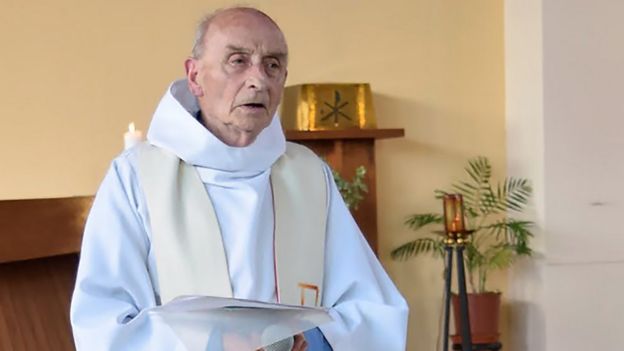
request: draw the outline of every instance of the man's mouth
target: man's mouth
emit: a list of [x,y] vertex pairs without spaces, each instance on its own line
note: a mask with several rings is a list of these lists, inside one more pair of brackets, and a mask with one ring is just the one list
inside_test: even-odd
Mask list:
[[245,103],[238,106],[249,111],[255,111],[266,110],[266,108],[265,104],[258,102],[253,102],[249,103]]
[[246,103],[248,104],[243,104],[243,106],[254,108],[265,108],[265,105],[261,103]]

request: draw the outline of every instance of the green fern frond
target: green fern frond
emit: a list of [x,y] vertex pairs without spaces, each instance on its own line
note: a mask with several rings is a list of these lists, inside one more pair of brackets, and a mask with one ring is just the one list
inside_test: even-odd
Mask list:
[[518,220],[511,218],[504,218],[482,228],[488,233],[494,235],[499,242],[503,242],[505,244],[513,246],[518,255],[531,255],[532,251],[527,244],[533,235],[530,229],[534,224],[532,221]]
[[479,188],[473,184],[466,182],[458,182],[451,185],[455,193],[461,193],[463,198],[465,207],[476,208],[478,203]]
[[471,207],[467,207],[466,209],[465,207],[465,215],[469,218],[475,218],[479,216],[479,214],[475,209]]
[[436,256],[442,255],[444,251],[444,243],[440,240],[436,240],[429,238],[420,238],[415,240],[408,242],[398,247],[391,252],[391,258],[399,260],[407,260],[408,258],[422,254],[432,254]]
[[532,254],[532,250],[530,249],[529,244],[530,239],[535,235],[529,229],[533,224],[533,222],[527,221],[510,220],[508,234],[509,235],[508,239],[509,243],[513,246],[515,250],[518,255],[524,255],[529,256]]
[[436,223],[443,223],[443,216],[439,214],[431,213],[427,213],[423,214],[416,214],[411,216],[403,223],[413,230],[417,230],[429,224]]
[[481,156],[477,157],[468,161],[468,165],[465,169],[469,176],[474,180],[476,184],[480,185],[489,183],[492,173],[492,168],[489,161],[486,157]]
[[494,214],[499,213],[505,209],[504,205],[501,203],[494,193],[492,188],[488,183],[488,186],[483,188],[481,192],[481,197],[479,201],[479,207],[481,211],[484,215]]
[[434,191],[434,195],[437,200],[442,199],[445,195],[449,194],[446,191],[437,189],[435,190]]
[[472,244],[474,243],[468,242],[465,247],[465,259],[466,267],[468,271],[474,271],[485,262],[485,256],[479,251],[477,247]]
[[513,263],[516,257],[516,253],[514,247],[510,245],[496,245],[487,250],[485,256],[487,257],[485,263],[490,269],[504,269],[510,267]]
[[498,185],[497,194],[496,194],[499,201],[503,204],[505,209],[520,212],[525,208],[528,203],[529,199],[532,194],[532,188],[530,185],[528,180],[521,178],[507,178],[503,183]]

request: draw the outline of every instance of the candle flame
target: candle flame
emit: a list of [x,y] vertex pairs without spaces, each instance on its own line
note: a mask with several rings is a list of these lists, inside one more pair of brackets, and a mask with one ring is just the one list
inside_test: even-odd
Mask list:
[[135,132],[135,126],[134,122],[131,122],[128,127],[128,130],[131,132]]

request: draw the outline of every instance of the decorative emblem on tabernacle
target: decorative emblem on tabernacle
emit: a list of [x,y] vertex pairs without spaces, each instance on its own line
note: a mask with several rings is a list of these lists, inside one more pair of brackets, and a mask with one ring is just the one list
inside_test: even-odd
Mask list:
[[333,117],[333,122],[336,126],[338,124],[340,116],[344,117],[350,121],[352,121],[351,117],[340,111],[350,103],[347,101],[341,103],[341,96],[339,91],[335,89],[334,94],[334,100],[333,105],[325,101],[323,103],[325,106],[330,108],[330,112],[325,115],[325,111],[321,106],[320,112],[322,116],[321,121],[325,121],[332,117]]
[[355,83],[353,84],[305,84],[286,87],[284,91],[284,95],[280,112],[283,128],[287,130],[309,131],[322,130],[334,130],[360,128],[358,129],[376,128],[375,117],[372,102],[372,94],[368,83]]

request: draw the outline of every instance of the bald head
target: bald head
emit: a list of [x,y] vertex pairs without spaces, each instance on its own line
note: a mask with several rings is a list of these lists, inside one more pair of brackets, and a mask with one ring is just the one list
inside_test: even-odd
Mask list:
[[265,13],[257,9],[249,7],[231,7],[229,8],[220,9],[204,16],[200,21],[196,29],[194,41],[192,49],[192,57],[196,59],[200,58],[204,54],[206,34],[209,30],[211,25],[216,24],[216,25],[230,22],[239,15],[248,15],[245,17],[255,17],[259,20],[264,21],[268,24],[273,26],[279,33],[285,45],[286,43],[284,36],[276,22]]
[[261,11],[251,8],[237,7],[218,11],[208,16],[200,23],[192,57],[186,60],[185,65],[189,89],[197,98],[201,111],[202,122],[215,136],[228,145],[242,147],[250,145],[265,127],[269,126],[280,102],[287,74],[287,62],[288,50],[283,34],[275,22]]

